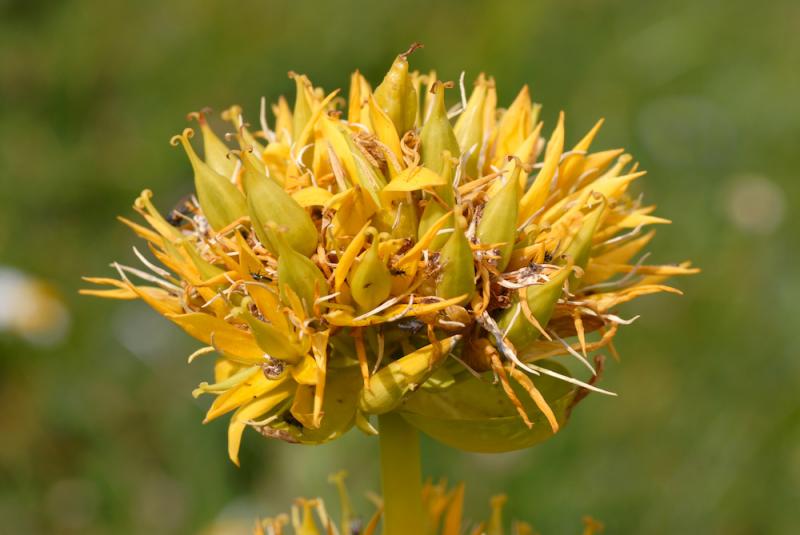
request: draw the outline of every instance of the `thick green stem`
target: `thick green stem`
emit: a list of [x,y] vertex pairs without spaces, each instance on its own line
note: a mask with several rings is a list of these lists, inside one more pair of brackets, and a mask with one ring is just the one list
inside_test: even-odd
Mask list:
[[379,417],[381,471],[382,489],[384,505],[384,535],[408,535],[424,533],[424,514],[422,501],[421,462],[419,434],[417,430],[406,422],[400,415],[391,412]]

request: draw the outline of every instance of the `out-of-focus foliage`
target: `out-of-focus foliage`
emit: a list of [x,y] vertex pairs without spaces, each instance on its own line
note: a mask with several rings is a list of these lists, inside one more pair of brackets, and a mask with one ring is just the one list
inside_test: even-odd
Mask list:
[[0,1],[0,263],[42,280],[60,293],[70,317],[67,334],[39,346],[9,331],[0,333],[0,526],[12,533],[185,533],[279,511],[291,496],[320,494],[336,502],[324,479],[329,471],[348,468],[354,492],[377,487],[377,441],[355,434],[316,449],[246,440],[240,470],[225,462],[224,424],[200,425],[204,404],[188,394],[208,371],[200,364],[187,369],[183,358],[193,347],[189,339],[138,303],[108,303],[76,297],[79,275],[91,272],[135,241],[113,216],[130,213],[130,202],[145,185],[154,189],[165,210],[192,187],[183,155],[166,143],[183,125],[186,111],[238,102],[253,111],[264,94],[269,102],[293,88],[286,71],[306,72],[327,89],[348,85],[342,74],[358,67],[375,83],[397,53],[417,39],[427,46],[414,57],[416,68],[440,67],[440,77],[456,79],[462,67],[470,80],[482,70],[497,76],[500,102],[509,104],[518,86],[530,82],[534,100],[545,103],[545,122],[552,127],[559,108],[567,110],[567,132],[585,132],[600,115],[608,118],[596,146],[628,148],[649,172],[643,187],[674,225],[660,229],[652,261],[691,257],[705,273],[681,282],[685,298],[649,297],[636,307],[644,316],[617,339],[624,365],[610,364],[603,384],[622,396],[588,403],[557,438],[533,450],[492,456],[458,454],[431,442],[425,442],[425,472],[468,482],[467,507],[483,518],[489,494],[509,492],[509,516],[530,519],[542,532],[558,532],[564,521],[590,514],[605,521],[609,533],[786,533],[795,528],[800,485],[800,368],[795,341],[800,285],[797,279],[800,116],[797,93],[800,82],[797,2],[584,0],[572,2],[217,2]]

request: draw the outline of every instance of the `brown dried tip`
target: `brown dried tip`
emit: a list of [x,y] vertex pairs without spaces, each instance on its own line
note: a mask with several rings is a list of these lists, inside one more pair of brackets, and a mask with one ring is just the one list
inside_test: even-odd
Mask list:
[[410,46],[408,50],[405,52],[400,54],[399,56],[405,59],[406,58],[412,53],[418,49],[424,48],[423,44],[419,42],[413,42]]

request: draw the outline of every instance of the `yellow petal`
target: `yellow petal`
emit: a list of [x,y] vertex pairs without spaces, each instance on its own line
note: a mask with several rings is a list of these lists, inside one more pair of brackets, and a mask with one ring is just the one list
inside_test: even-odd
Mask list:
[[[233,463],[239,466],[239,461],[238,454],[241,442],[241,438],[248,421],[255,419],[273,409],[291,394],[289,388],[283,388],[274,390],[263,397],[252,402],[240,408],[233,416],[229,425],[228,432],[228,449],[229,457]],[[289,381],[283,384],[289,384]]]
[[256,364],[264,362],[264,352],[259,347],[250,333],[237,328],[221,319],[207,314],[199,313],[175,314],[169,313],[164,315],[185,330],[188,334],[208,345],[212,345],[229,358],[247,364]]
[[348,274],[357,256],[362,249],[366,240],[366,231],[370,223],[366,223],[350,242],[343,253],[334,271],[334,292],[340,292]]
[[447,184],[444,178],[425,167],[419,166],[417,167],[411,167],[404,170],[393,179],[383,189],[384,192],[408,192],[415,191],[436,186],[444,186]]
[[518,220],[521,223],[527,220],[543,206],[549,194],[553,177],[558,167],[563,150],[564,140],[564,113],[560,112],[557,125],[551,136],[546,148],[544,161],[542,167],[530,188],[526,191],[521,200]]
[[294,200],[301,206],[304,208],[314,206],[325,206],[332,199],[333,195],[330,191],[315,186],[311,186],[298,190],[291,195]]

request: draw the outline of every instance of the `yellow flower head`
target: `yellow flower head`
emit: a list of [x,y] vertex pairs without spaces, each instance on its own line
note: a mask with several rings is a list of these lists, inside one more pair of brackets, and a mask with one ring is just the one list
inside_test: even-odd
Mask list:
[[[324,501],[320,498],[312,499],[298,498],[292,507],[290,514],[281,514],[257,520],[253,535],[320,535],[327,533],[374,535],[380,533],[379,526],[383,512],[383,504],[381,498],[373,497],[377,509],[371,516],[363,517],[354,512],[345,483],[346,473],[341,471],[329,478],[338,488],[340,511],[338,520],[333,518]],[[449,489],[445,480],[435,483],[429,480],[422,489],[423,517],[421,524],[428,535],[503,535],[507,533],[514,535],[533,535],[538,532],[527,522],[513,521],[510,531],[505,529],[503,510],[507,498],[504,494],[491,497],[489,518],[480,522],[475,522],[463,513],[465,488],[463,483]],[[591,517],[584,516],[582,535],[598,535],[604,531],[604,525]],[[569,532],[578,533],[578,529]]]
[[[114,264],[121,279],[87,278],[91,282],[112,287],[83,293],[119,299],[141,299],[205,345],[188,358],[215,353],[215,378],[193,392],[215,396],[205,422],[231,412],[228,453],[236,464],[242,433],[248,425],[266,436],[299,443],[319,443],[336,438],[353,426],[374,434],[369,416],[397,410],[408,422],[442,442],[472,451],[504,451],[526,447],[552,436],[566,420],[574,404],[590,391],[608,392],[595,386],[602,360],[589,361],[589,353],[610,344],[619,326],[630,322],[614,314],[614,307],[641,295],[676,290],[661,283],[667,276],[694,273],[690,265],[646,266],[640,253],[654,235],[646,226],[668,222],[626,191],[643,173],[624,150],[589,151],[602,119],[571,148],[566,147],[563,112],[547,140],[526,86],[506,109],[498,108],[494,79],[480,74],[468,99],[464,88],[409,69],[408,54],[398,55],[383,81],[374,90],[358,72],[352,75],[348,101],[313,86],[306,76],[290,72],[297,89],[293,108],[282,98],[271,108],[275,119],[270,129],[264,104],[254,131],[235,105],[221,115],[232,131],[221,138],[208,124],[205,111],[189,114],[199,125],[204,157],[195,152],[192,127],[171,140],[186,150],[194,172],[195,192],[164,218],[153,205],[148,189],[133,204],[146,225],[122,218],[147,244],[157,263],[137,251],[143,269]],[[577,358],[592,374],[587,382],[574,377],[555,357]],[[461,97],[448,109],[447,91]]]

